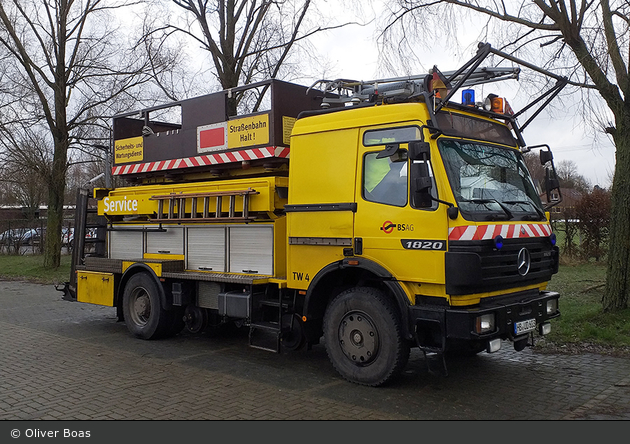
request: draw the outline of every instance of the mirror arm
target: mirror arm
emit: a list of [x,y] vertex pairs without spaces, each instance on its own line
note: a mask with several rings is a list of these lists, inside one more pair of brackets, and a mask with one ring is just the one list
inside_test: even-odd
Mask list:
[[446,201],[440,199],[435,197],[431,196],[431,200],[435,201],[437,202],[448,206],[447,213],[448,217],[452,220],[457,219],[457,218],[459,214],[459,209],[453,203]]

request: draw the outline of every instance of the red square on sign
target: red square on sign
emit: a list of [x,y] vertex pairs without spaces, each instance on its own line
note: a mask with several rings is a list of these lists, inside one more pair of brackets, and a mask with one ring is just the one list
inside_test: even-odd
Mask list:
[[220,127],[218,128],[208,129],[200,131],[199,136],[199,149],[223,146],[225,145],[225,128]]

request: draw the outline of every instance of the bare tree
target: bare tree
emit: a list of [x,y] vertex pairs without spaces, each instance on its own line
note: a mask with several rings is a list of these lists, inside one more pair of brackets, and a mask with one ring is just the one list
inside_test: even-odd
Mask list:
[[[504,45],[501,49],[529,60],[548,69],[558,71],[572,80],[596,91],[607,107],[605,114],[612,122],[601,121],[602,112],[597,112],[596,97],[587,97],[583,105],[592,118],[600,117],[601,129],[611,136],[616,148],[616,165],[612,188],[612,209],[610,231],[610,244],[606,288],[603,304],[605,312],[627,308],[630,291],[630,80],[628,64],[630,60],[630,3],[626,0],[571,1],[563,0],[545,0],[498,2],[487,0],[397,0],[382,36],[389,39],[395,30],[405,30],[400,35],[403,41],[409,41],[411,29],[418,33],[429,27],[433,32],[453,35],[459,25],[465,25],[469,31],[473,21],[466,17],[467,23],[457,21],[464,16],[474,16],[484,29],[478,28],[481,34],[492,34]],[[427,38],[420,34],[419,39]]]
[[[185,12],[185,24],[172,23],[163,29],[168,37],[173,31],[181,32],[191,38],[210,54],[216,77],[223,89],[228,89],[261,80],[279,77],[283,69],[287,69],[287,59],[296,45],[316,33],[344,26],[350,23],[322,26],[309,24],[308,15],[316,13],[312,0],[173,0],[174,4]],[[228,104],[228,115],[234,115],[240,97],[234,97]]]
[[[133,87],[151,81],[151,72],[160,71],[141,51],[128,50],[124,36],[117,34],[113,13],[138,2],[125,0],[7,0],[0,3],[0,56],[4,55],[10,62],[0,77],[2,84],[2,102],[10,108],[5,108],[0,129],[5,137],[40,124],[47,129],[46,151],[42,152],[40,169],[48,190],[48,211],[47,232],[44,256],[44,265],[51,268],[59,267],[61,246],[61,227],[70,149],[89,147],[94,141],[81,138],[86,126],[103,127],[103,110],[117,97],[122,102],[132,100]],[[8,140],[4,147],[19,153],[19,146]],[[107,140],[108,132],[100,135]]]
[[[42,173],[41,164],[42,139],[33,138],[16,140],[11,135],[7,135],[15,149],[4,149],[0,158],[0,182],[10,194],[10,198],[27,210],[27,215],[29,219],[33,218],[40,205],[46,201],[46,183]],[[0,141],[2,144],[7,143],[7,136]]]
[[578,166],[573,160],[563,160],[558,163],[556,169],[561,187],[574,189],[584,194],[590,192],[592,186],[588,179],[587,179],[578,172]]

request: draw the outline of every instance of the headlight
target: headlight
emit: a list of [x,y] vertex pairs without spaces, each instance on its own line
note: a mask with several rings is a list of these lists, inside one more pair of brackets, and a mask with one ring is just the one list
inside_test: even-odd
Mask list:
[[558,310],[558,300],[556,299],[552,299],[547,301],[546,306],[546,311],[547,315],[551,315],[556,313]]
[[493,312],[489,314],[485,314],[477,317],[476,322],[475,329],[476,333],[480,334],[493,331],[495,330],[495,316]]

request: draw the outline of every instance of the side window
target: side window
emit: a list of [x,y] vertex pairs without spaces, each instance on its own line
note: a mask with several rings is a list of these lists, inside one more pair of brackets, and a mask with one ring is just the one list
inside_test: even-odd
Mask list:
[[363,142],[364,146],[372,146],[383,145],[391,143],[406,143],[410,141],[421,140],[420,128],[417,126],[409,126],[407,127],[400,127],[384,129],[365,131],[363,138]]
[[363,196],[365,200],[380,203],[397,206],[406,206],[408,198],[408,171],[407,152],[402,150],[399,153],[393,156],[382,158],[377,158],[378,153],[369,153],[364,156],[363,187]]

